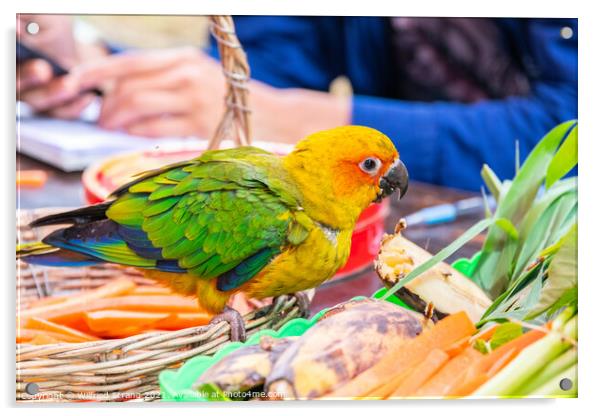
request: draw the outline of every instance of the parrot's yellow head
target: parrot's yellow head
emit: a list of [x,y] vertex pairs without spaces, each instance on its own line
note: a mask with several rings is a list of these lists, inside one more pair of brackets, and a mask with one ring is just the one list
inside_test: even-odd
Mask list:
[[405,194],[408,184],[408,174],[393,143],[386,135],[374,129],[361,126],[345,126],[312,134],[299,142],[293,151],[284,158],[284,166],[299,185],[304,199],[304,207],[310,216],[327,225],[337,229],[353,227],[361,212],[372,202],[379,202],[385,197],[392,194],[396,189],[400,189],[400,198]]

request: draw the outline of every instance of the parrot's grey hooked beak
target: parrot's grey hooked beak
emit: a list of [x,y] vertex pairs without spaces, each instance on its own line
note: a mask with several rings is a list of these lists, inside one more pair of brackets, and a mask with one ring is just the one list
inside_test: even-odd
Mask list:
[[407,169],[401,160],[397,159],[389,168],[385,174],[381,178],[379,183],[380,191],[377,196],[375,202],[381,202],[383,198],[390,196],[398,188],[400,192],[399,197],[400,200],[405,194],[408,187],[409,177]]

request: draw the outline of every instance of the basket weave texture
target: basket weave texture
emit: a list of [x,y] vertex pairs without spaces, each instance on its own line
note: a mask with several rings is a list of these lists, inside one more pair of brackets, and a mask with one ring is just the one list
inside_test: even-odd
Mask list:
[[[79,401],[89,399],[105,401],[128,400],[151,401],[159,399],[157,373],[168,368],[176,368],[189,358],[201,354],[210,355],[229,342],[230,327],[227,321],[175,331],[160,331],[132,336],[127,338],[79,343],[66,343],[42,345],[17,344],[16,352],[17,400]],[[62,295],[95,288],[111,280],[127,276],[140,285],[154,285],[153,281],[146,279],[136,270],[112,265],[76,268],[49,268],[30,265],[17,261],[17,308],[26,308],[30,302],[39,298],[38,294],[53,295]],[[297,304],[296,298],[283,296],[275,299],[273,304],[255,310],[244,316],[248,336],[266,327],[276,330],[292,319],[304,315]],[[53,228],[47,226],[41,235],[38,229],[33,230],[27,226],[32,219],[57,211],[44,209],[17,212],[17,236],[20,242],[34,241]],[[40,391],[34,396],[27,393],[27,383],[35,383]]]

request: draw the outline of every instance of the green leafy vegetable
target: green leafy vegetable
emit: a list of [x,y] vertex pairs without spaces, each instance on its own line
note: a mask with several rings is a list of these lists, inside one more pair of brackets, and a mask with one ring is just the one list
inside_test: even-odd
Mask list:
[[553,159],[550,164],[547,171],[545,184],[547,189],[551,187],[554,183],[568,173],[577,165],[578,159],[578,148],[577,144],[578,126],[575,126],[570,132]]
[[518,323],[512,322],[508,322],[498,326],[493,335],[490,341],[490,345],[492,350],[493,350],[506,343],[516,338],[517,338],[523,334],[522,326]]
[[[562,242],[560,248],[551,261],[548,272],[548,277],[544,286],[538,303],[533,309],[530,316],[536,316],[551,308],[554,304],[560,300],[564,303],[568,300],[572,300],[576,295],[577,281],[577,227],[576,223],[561,240]],[[568,293],[568,299],[564,296]]]

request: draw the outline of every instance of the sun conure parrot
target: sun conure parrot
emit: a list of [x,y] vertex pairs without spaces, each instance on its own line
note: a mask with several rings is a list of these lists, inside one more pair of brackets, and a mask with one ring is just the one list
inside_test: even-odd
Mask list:
[[179,293],[196,296],[201,307],[215,313],[223,312],[216,319],[230,321],[232,338],[244,338],[244,327],[241,317],[226,305],[230,297],[239,291],[258,299],[301,291],[318,285],[335,274],[346,262],[350,252],[351,236],[359,214],[373,202],[378,202],[400,188],[400,199],[408,187],[408,173],[389,137],[374,129],[358,126],[347,126],[315,133],[300,141],[289,155],[279,156],[254,147],[245,147],[205,152],[199,157],[140,174],[136,179],[113,192],[106,202],[37,219],[31,225],[71,224],[51,233],[40,242],[21,245],[17,249],[17,257],[29,263],[51,266],[81,266],[108,262],[140,268],[149,277],[168,285]]

